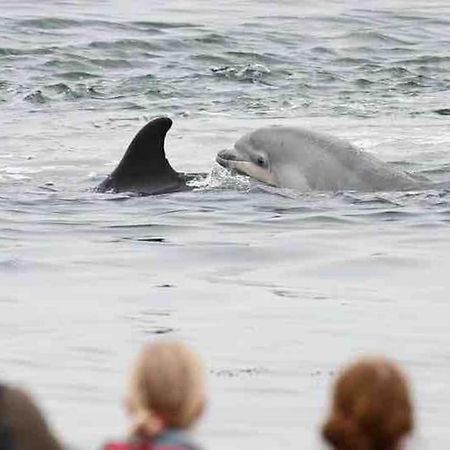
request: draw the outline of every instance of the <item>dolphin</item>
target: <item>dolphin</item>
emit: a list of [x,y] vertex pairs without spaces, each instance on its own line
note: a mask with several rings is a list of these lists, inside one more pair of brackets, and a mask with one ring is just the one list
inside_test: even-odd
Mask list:
[[348,142],[328,135],[298,127],[278,126],[271,126],[258,129],[245,135],[236,142],[233,149],[222,150],[217,154],[216,161],[222,166],[274,186],[303,191],[339,191],[346,190],[367,191],[404,191],[430,188],[432,184],[429,180],[399,170],[369,154],[360,150]]
[[105,180],[96,187],[96,192],[130,192],[140,195],[154,195],[182,191],[191,189],[186,183],[202,174],[188,174],[176,172],[171,166],[165,155],[164,144],[165,137],[172,124],[172,120],[166,117],[160,117],[149,122],[139,131],[132,141],[119,164]]

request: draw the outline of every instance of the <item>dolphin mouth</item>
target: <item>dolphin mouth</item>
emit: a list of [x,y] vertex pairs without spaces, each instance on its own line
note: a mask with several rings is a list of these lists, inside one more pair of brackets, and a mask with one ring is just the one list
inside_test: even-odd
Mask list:
[[240,159],[239,158],[235,151],[228,149],[226,149],[224,150],[219,151],[216,157],[216,162],[223,167],[230,169],[236,169],[236,164],[240,162],[244,162],[244,160]]
[[240,175],[249,176],[249,175],[244,169],[246,165],[249,165],[248,161],[239,158],[239,155],[235,151],[228,149],[219,152],[216,156],[216,162],[221,166],[231,171],[231,173],[235,173]]
[[278,183],[274,174],[266,168],[259,167],[254,163],[242,157],[236,149],[227,149],[219,152],[216,156],[216,162],[223,167],[229,170],[233,173],[249,177],[273,186],[278,186]]

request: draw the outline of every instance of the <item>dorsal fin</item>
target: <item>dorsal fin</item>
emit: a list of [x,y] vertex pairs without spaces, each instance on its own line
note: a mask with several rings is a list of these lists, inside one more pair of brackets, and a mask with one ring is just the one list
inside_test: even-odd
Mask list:
[[153,120],[143,127],[134,138],[117,167],[101,185],[96,190],[103,192],[110,190],[117,192],[126,191],[136,192],[142,194],[152,194],[180,190],[184,185],[184,178],[171,167],[165,155],[164,144],[165,137],[172,124],[172,119],[162,117]]
[[172,124],[172,120],[166,117],[162,117],[153,120],[144,126],[137,134],[132,141],[119,164],[112,174],[117,177],[126,176],[136,177],[147,176],[151,174],[158,175],[162,172],[166,171],[176,173],[170,165],[165,156],[164,143],[165,137]]

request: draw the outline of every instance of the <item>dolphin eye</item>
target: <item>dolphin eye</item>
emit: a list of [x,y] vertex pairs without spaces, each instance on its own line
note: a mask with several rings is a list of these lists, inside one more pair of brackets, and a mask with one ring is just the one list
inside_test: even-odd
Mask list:
[[264,157],[262,156],[258,156],[256,159],[256,164],[261,167],[265,167],[266,165],[266,161]]

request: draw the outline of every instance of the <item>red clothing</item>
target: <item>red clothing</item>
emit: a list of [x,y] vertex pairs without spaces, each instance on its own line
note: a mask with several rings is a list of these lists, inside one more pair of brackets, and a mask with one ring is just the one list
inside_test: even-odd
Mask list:
[[168,429],[159,434],[152,439],[136,439],[107,443],[102,450],[200,450],[200,448],[191,442],[187,433],[182,430],[172,429]]
[[142,442],[117,442],[109,443],[105,446],[103,450],[189,450],[189,448],[184,446],[175,445],[154,445],[150,442],[146,442],[140,441]]
[[104,450],[153,450],[153,448],[152,444],[146,442],[136,443],[118,442],[116,443],[109,443],[105,445]]

